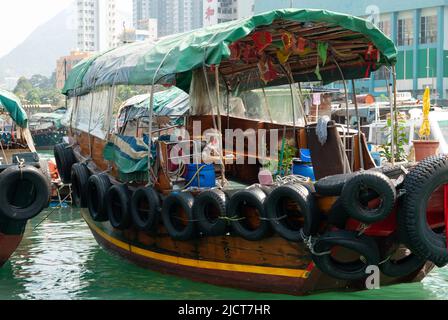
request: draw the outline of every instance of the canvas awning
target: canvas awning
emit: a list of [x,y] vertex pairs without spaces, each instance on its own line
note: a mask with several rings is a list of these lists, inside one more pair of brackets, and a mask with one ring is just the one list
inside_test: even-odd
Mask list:
[[26,113],[21,104],[19,98],[12,93],[8,91],[0,89],[0,107],[2,107],[8,112],[10,116],[17,125],[25,129],[28,125],[28,118]]
[[[176,87],[172,87],[169,89],[164,91],[158,92],[154,94],[154,115],[159,116],[180,117],[185,115],[188,111],[190,106],[189,95],[183,91]],[[126,114],[126,121],[130,121],[135,119],[144,118],[149,116],[150,94],[135,96],[124,103],[124,108],[127,109]]]
[[[251,41],[250,36],[259,31],[272,33],[273,41],[265,52],[273,57],[281,42],[281,33],[295,30],[304,39],[320,46],[316,50],[315,46],[307,56],[297,57],[290,62],[295,81],[315,81],[322,77],[323,83],[330,83],[342,79],[341,75],[333,60],[338,62],[346,79],[355,79],[367,77],[381,66],[396,64],[397,50],[393,42],[369,21],[349,15],[322,10],[300,9],[283,9],[268,12],[244,19],[228,22],[189,32],[165,37],[154,43],[150,41],[126,45],[83,61],[72,70],[66,82],[63,93],[70,96],[83,95],[101,86],[122,85],[150,85],[154,83],[174,84],[188,93],[191,76],[191,71],[206,65],[220,65],[221,74],[228,75],[240,69],[257,67],[258,63],[248,60],[245,66],[241,61],[229,61],[231,54],[230,45],[239,42],[246,43]],[[327,64],[323,63],[319,76],[316,75],[315,67],[323,50],[329,53]],[[365,61],[372,51],[378,53],[377,58],[369,62]],[[285,84],[289,81],[285,78],[273,81],[273,85]]]

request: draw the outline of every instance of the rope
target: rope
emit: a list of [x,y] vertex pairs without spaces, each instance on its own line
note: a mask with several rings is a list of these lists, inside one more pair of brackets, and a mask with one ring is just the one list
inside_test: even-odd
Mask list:
[[0,139],[0,145],[5,161],[8,166],[9,164],[6,153],[4,149],[2,141]]
[[312,254],[313,255],[318,256],[322,256],[331,254],[331,251],[320,252],[316,252],[314,249],[315,246],[318,239],[311,236],[306,236],[304,233],[303,229],[300,230],[300,235],[303,240],[303,241],[306,246],[310,251]]
[[[36,225],[33,229],[33,231],[35,230],[45,221],[58,209],[60,209],[60,207],[56,207]],[[61,204],[66,201],[70,196],[71,198],[72,192],[70,192],[64,199],[60,201]]]

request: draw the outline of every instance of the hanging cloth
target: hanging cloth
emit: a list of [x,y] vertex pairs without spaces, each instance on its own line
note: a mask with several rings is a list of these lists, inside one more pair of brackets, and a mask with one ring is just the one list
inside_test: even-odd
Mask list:
[[260,53],[272,43],[272,36],[269,32],[265,31],[259,31],[261,32],[257,32],[252,35],[252,38],[255,44],[255,46],[258,52]]

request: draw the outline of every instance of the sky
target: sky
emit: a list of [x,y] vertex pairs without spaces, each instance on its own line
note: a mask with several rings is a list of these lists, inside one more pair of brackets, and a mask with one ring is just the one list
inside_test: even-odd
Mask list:
[[[49,20],[63,10],[70,6],[76,0],[0,0],[0,12],[2,12],[2,16],[0,20],[0,57],[4,56],[27,38],[35,29]],[[132,9],[132,0],[116,0],[118,9],[123,12],[130,13]]]

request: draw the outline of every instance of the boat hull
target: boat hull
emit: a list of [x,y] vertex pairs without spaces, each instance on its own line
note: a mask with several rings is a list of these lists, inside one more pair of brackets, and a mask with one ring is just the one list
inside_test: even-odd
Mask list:
[[9,221],[5,219],[1,219],[0,224],[0,268],[4,265],[15,251],[20,244],[22,240],[24,231],[25,231],[26,222],[18,221],[20,222],[13,221]]
[[64,128],[58,129],[54,128],[50,130],[35,130],[31,131],[34,140],[35,146],[37,150],[52,150],[56,144],[63,142],[63,138],[67,135],[67,130]]
[[[364,281],[343,281],[332,278],[322,273],[313,263],[309,254],[302,244],[296,243],[292,244],[278,237],[274,237],[256,243],[252,243],[243,239],[231,236],[206,238],[185,242],[175,242],[161,232],[157,237],[152,237],[142,232],[131,229],[123,232],[112,228],[108,222],[102,223],[94,222],[86,209],[82,209],[82,216],[87,223],[97,241],[103,248],[128,260],[140,266],[159,272],[211,284],[253,291],[295,295],[301,295],[329,291],[350,291],[366,289]],[[421,269],[406,277],[394,279],[381,275],[381,285],[420,281],[432,268],[432,264],[428,263]]]

